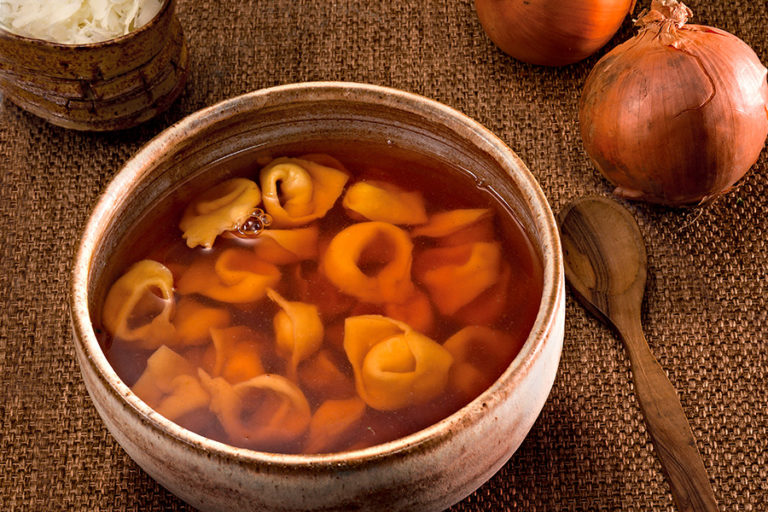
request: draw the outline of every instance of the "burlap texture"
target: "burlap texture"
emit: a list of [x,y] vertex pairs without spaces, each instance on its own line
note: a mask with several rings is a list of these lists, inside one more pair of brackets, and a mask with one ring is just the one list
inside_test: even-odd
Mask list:
[[[594,171],[583,149],[577,127],[577,101],[587,73],[605,50],[579,64],[553,69],[522,64],[500,52],[482,32],[471,1],[432,0],[381,2],[358,0],[180,0],[179,15],[189,43],[191,74],[184,94],[168,113],[138,128],[114,134],[80,134],[51,126],[5,101],[0,104],[0,414],[0,510],[191,510],[140,470],[109,435],[88,398],[74,355],[66,300],[75,241],[96,198],[123,162],[151,137],[185,115],[220,100],[266,86],[312,80],[348,80],[392,86],[440,100],[478,120],[505,140],[529,166],[556,212],[571,199],[587,194],[609,194],[612,187]],[[648,343],[679,392],[723,511],[768,511],[768,246],[767,151],[737,189],[707,208],[685,211],[631,204],[647,243],[650,264],[644,320]],[[559,373],[548,402],[522,447],[493,479],[453,509],[457,512],[488,510],[675,510],[635,399],[627,357],[620,342],[568,295],[565,343]],[[764,1],[691,0],[696,22],[717,26],[741,37],[768,63],[768,8]],[[629,19],[607,49],[632,34]]]

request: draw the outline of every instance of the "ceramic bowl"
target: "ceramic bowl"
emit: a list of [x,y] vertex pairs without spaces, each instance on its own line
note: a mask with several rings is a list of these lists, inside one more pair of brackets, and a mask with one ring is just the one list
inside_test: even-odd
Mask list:
[[165,0],[158,14],[144,26],[123,36],[102,42],[81,45],[63,44],[20,36],[0,29],[0,90],[10,101],[55,125],[77,130],[100,131],[129,128],[147,120],[168,108],[182,91],[187,73],[187,50],[180,23],[175,15],[176,0]]
[[[447,106],[413,94],[376,86],[346,83],[304,83],[261,90],[219,103],[189,116],[156,137],[127,162],[101,196],[85,228],[74,265],[71,305],[77,355],[88,392],[108,429],[128,453],[148,474],[182,499],[202,510],[298,511],[303,510],[441,510],[463,499],[490,478],[516,451],[538,416],[553,385],[562,346],[564,322],[564,278],[558,229],[544,195],[526,166],[503,142],[479,124]],[[194,434],[156,414],[133,393],[111,368],[99,344],[93,326],[108,284],[115,278],[109,260],[129,229],[154,202],[168,195],[180,182],[207,178],[206,166],[223,158],[253,147],[263,149],[314,140],[338,140],[385,144],[453,163],[457,169],[471,169],[476,181],[503,200],[526,231],[543,266],[543,292],[535,323],[519,355],[490,389],[451,416],[415,434],[367,449],[322,455],[283,455],[236,448]]]

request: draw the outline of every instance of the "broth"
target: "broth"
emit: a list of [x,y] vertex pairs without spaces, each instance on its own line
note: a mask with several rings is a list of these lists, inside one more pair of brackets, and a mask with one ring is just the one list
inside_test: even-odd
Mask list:
[[[264,245],[264,232],[254,240],[225,234],[217,236],[212,248],[188,247],[179,227],[186,208],[201,194],[199,181],[192,181],[174,192],[131,231],[117,256],[116,275],[126,275],[137,261],[151,260],[159,265],[145,268],[159,284],[145,287],[120,328],[107,318],[126,303],[130,294],[111,291],[104,309],[103,349],[116,372],[143,400],[174,422],[204,436],[237,446],[279,453],[319,453],[357,449],[397,439],[423,429],[463,407],[496,380],[519,352],[536,318],[542,291],[542,267],[522,227],[509,215],[503,203],[485,189],[477,188],[472,177],[437,161],[390,147],[318,144],[314,147],[280,148],[268,155],[252,150],[219,162],[204,172],[229,177],[248,177],[259,183],[259,173],[274,154],[300,157],[321,147],[342,165],[323,156],[321,167],[342,168],[350,177],[328,211],[317,219],[294,226],[269,227],[265,230],[305,230],[295,238],[308,247],[306,255],[256,256]],[[375,185],[377,195],[395,186],[397,200],[415,192],[422,197],[425,217],[412,224],[394,224],[351,213],[346,202],[351,187],[361,183]],[[269,282],[264,293],[233,302],[211,288],[211,276],[220,271],[226,258],[231,275],[250,272]],[[378,282],[402,253],[408,259],[407,281],[376,288],[390,298],[367,295],[345,280],[352,272],[334,261],[359,265],[358,280]],[[437,212],[489,209],[492,214],[445,236],[419,234],[422,227],[432,225]],[[481,269],[495,269],[495,274],[473,270],[448,285],[440,281],[454,266],[477,255]],[[342,242],[361,226],[374,231],[355,260],[354,249]],[[276,183],[279,202],[290,195],[289,179]],[[390,214],[420,216],[410,205]],[[162,267],[169,271],[172,289],[164,290]],[[363,196],[362,209],[370,208],[369,196]],[[403,249],[400,240],[407,239],[413,248]],[[217,287],[228,287],[218,273]],[[370,341],[379,333],[387,333],[375,343]],[[164,314],[163,303],[174,305]]]

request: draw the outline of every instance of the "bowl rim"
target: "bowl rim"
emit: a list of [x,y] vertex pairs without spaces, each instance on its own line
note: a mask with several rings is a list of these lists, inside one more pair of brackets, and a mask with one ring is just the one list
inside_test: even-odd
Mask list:
[[[481,124],[449,106],[417,94],[383,86],[360,83],[324,81],[288,84],[257,90],[225,100],[195,112],[163,131],[143,146],[123,165],[100,195],[80,236],[72,270],[69,300],[75,343],[85,356],[78,363],[90,365],[101,386],[105,388],[137,418],[155,433],[193,449],[202,449],[207,455],[242,463],[253,463],[286,467],[292,470],[346,466],[368,463],[410,450],[425,450],[456,435],[459,429],[451,428],[483,414],[503,399],[502,387],[515,387],[543,351],[549,334],[556,325],[564,296],[564,276],[559,233],[553,213],[537,181],[519,157],[500,139]],[[362,449],[321,454],[282,454],[235,447],[187,430],[157,413],[136,396],[112,368],[99,344],[91,324],[87,290],[92,257],[100,241],[100,222],[108,218],[112,204],[126,186],[140,178],[144,172],[152,167],[152,156],[163,152],[163,148],[185,139],[238,113],[262,107],[265,100],[274,96],[296,100],[296,94],[321,92],[336,94],[342,99],[352,95],[354,100],[379,103],[385,97],[389,108],[397,107],[441,123],[461,126],[468,131],[463,135],[492,153],[495,160],[509,164],[503,168],[521,189],[536,226],[540,228],[540,238],[534,241],[543,247],[543,288],[536,319],[519,353],[498,379],[475,399],[447,417],[421,430],[395,440]]]
[[4,28],[0,24],[0,38],[17,41],[25,44],[38,45],[52,49],[59,49],[67,51],[84,51],[119,45],[128,39],[133,38],[157,25],[159,21],[177,0],[162,0],[162,3],[157,13],[146,23],[140,27],[125,34],[112,38],[101,41],[89,43],[64,43],[17,34]]

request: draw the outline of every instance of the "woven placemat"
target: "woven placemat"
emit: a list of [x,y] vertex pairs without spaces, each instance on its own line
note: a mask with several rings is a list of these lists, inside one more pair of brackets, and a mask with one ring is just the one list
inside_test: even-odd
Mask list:
[[[75,360],[67,307],[68,282],[76,239],[100,191],[130,155],[169,124],[198,109],[234,95],[271,85],[312,80],[348,80],[392,86],[438,99],[480,121],[507,142],[529,166],[556,212],[570,199],[586,194],[610,194],[611,187],[590,166],[577,131],[577,103],[585,77],[604,50],[583,62],[555,70],[520,63],[498,51],[481,30],[471,2],[435,0],[380,2],[361,0],[179,0],[179,14],[190,48],[191,75],[184,94],[168,113],[133,130],[111,134],[81,134],[54,127],[4,101],[0,105],[0,377],[0,510],[192,510],[139,470],[107,432],[88,398]],[[723,511],[763,511],[768,509],[768,216],[768,158],[766,151],[738,189],[705,208],[681,211],[631,204],[647,242],[650,266],[644,318],[649,345],[679,392]],[[492,480],[451,510],[458,512],[489,510],[675,510],[635,399],[627,356],[611,332],[585,313],[569,293],[565,342],[558,376],[546,406],[520,450]],[[764,1],[691,0],[696,22],[718,26],[743,38],[768,64],[768,8]],[[629,19],[608,49],[632,34]]]

